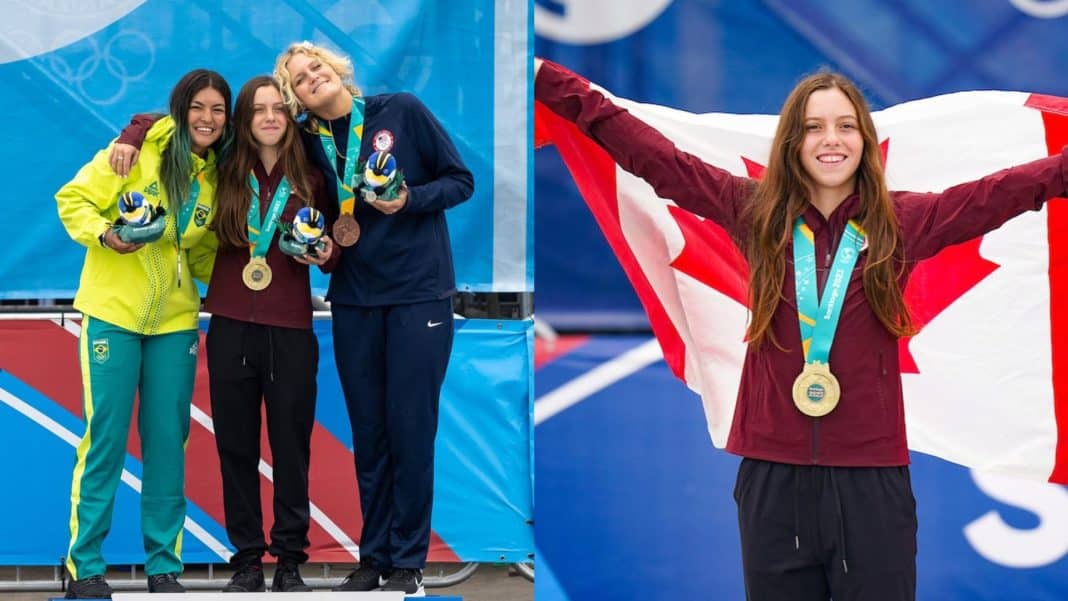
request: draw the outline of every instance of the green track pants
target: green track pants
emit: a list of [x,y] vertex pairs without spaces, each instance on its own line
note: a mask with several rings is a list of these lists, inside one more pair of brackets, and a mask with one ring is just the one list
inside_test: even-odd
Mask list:
[[186,512],[184,489],[184,451],[188,434],[199,337],[196,329],[147,337],[85,315],[79,342],[83,393],[83,410],[87,428],[77,448],[71,491],[70,544],[65,564],[74,580],[104,574],[107,567],[100,550],[111,526],[115,495],[122,475],[135,394],[139,393],[138,428],[142,448],[141,517],[146,575],[181,572],[182,531]]

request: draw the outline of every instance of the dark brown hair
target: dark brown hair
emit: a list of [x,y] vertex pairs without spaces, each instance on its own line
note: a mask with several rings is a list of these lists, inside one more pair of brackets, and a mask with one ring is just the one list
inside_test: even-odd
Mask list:
[[[237,247],[248,246],[247,221],[252,191],[248,182],[248,177],[259,158],[259,144],[253,136],[251,126],[254,113],[254,101],[257,90],[268,86],[278,90],[279,86],[272,77],[258,76],[249,80],[241,89],[238,95],[233,116],[235,137],[233,146],[227,158],[219,167],[219,183],[216,195],[219,211],[213,226],[222,247]],[[293,194],[310,204],[312,191],[310,186],[307,160],[295,121],[289,111],[283,111],[286,122],[286,131],[280,143],[278,165],[283,171],[292,188]],[[269,202],[268,198],[260,202]]]
[[778,347],[769,327],[781,298],[788,251],[795,220],[806,211],[815,183],[803,167],[800,154],[805,134],[805,110],[810,95],[817,90],[838,89],[849,99],[856,111],[859,130],[864,142],[863,154],[855,175],[860,199],[860,209],[857,219],[867,236],[868,255],[863,274],[864,291],[874,313],[887,330],[897,336],[906,336],[916,332],[905,305],[899,278],[903,268],[898,225],[887,188],[875,127],[863,96],[852,82],[839,74],[823,72],[809,76],[800,82],[785,101],[773,141],[768,166],[756,188],[748,208],[751,231],[745,246],[750,271],[749,300],[752,314],[748,335],[749,343],[757,347],[768,337]]
[[224,101],[225,120],[222,134],[212,146],[216,153],[217,162],[224,157],[231,142],[232,129],[231,122],[231,90],[225,79],[217,72],[205,69],[196,69],[185,74],[172,90],[169,101],[169,112],[175,123],[175,131],[161,155],[160,178],[166,192],[171,212],[175,212],[187,201],[191,185],[191,177],[194,163],[191,154],[191,138],[189,132],[189,119],[188,114],[194,98],[200,91],[210,88],[219,92]]

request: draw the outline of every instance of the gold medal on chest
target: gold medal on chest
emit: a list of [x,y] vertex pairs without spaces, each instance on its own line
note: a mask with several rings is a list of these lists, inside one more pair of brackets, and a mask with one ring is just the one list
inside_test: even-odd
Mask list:
[[839,402],[841,395],[839,382],[829,369],[829,365],[818,361],[806,363],[802,372],[794,381],[792,394],[795,405],[803,414],[814,417],[821,417],[833,411]]
[[271,282],[272,276],[272,272],[270,267],[262,257],[252,257],[247,265],[243,268],[242,277],[243,281],[248,288],[255,291],[260,291],[268,287]]

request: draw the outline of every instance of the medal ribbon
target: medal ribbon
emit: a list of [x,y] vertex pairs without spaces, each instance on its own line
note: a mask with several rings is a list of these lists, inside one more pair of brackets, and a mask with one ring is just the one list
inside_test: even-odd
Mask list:
[[247,216],[247,228],[251,257],[265,258],[278,226],[278,221],[283,211],[291,193],[291,188],[287,179],[283,176],[273,196],[263,221],[260,220],[260,190],[258,180],[251,172],[249,176],[249,183],[253,191]]
[[850,220],[845,227],[842,240],[839,244],[821,299],[817,299],[818,289],[814,236],[812,231],[799,216],[795,223],[793,239],[796,296],[803,351],[806,363],[820,362],[827,365],[830,350],[840,316],[850,276],[865,240],[865,233],[854,220]]
[[189,199],[182,205],[177,218],[176,229],[176,239],[180,249],[181,239],[182,234],[188,227],[192,217],[200,191],[200,175],[198,174],[191,182]]
[[356,170],[361,145],[364,121],[364,99],[357,97],[353,97],[345,159],[344,176],[338,175],[335,159],[337,152],[333,137],[329,129],[320,122],[318,126],[318,131],[323,148],[328,158],[328,162],[338,178],[338,198],[341,214],[354,214],[355,197],[352,185]]
[[182,233],[187,229],[192,218],[200,191],[200,179],[203,175],[202,171],[193,177],[191,182],[189,198],[182,206],[176,218],[176,228],[177,260],[177,284],[180,289],[181,286],[182,272],[182,256],[181,241]]

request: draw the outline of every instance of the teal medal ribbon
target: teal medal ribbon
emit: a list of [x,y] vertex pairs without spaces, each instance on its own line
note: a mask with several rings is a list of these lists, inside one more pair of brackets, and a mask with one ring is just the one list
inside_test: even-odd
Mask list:
[[251,256],[261,258],[266,256],[278,227],[278,221],[291,194],[291,187],[287,179],[283,177],[274,193],[267,211],[267,215],[260,221],[260,189],[258,181],[250,172],[248,181],[253,192],[247,216],[247,229]]
[[831,267],[822,297],[818,298],[818,288],[814,234],[799,216],[794,225],[793,237],[795,284],[799,323],[805,367],[793,384],[793,402],[802,413],[815,417],[825,415],[837,407],[841,394],[840,387],[829,366],[829,353],[838,324],[851,274],[865,243],[865,235],[856,220],[850,220],[846,225]]
[[283,177],[273,195],[264,218],[260,219],[260,186],[254,174],[250,173],[248,179],[252,192],[247,218],[247,231],[250,247],[250,260],[242,272],[242,278],[247,287],[255,291],[264,290],[272,281],[272,271],[265,258],[278,227],[279,220],[291,193],[291,187],[287,178]]
[[353,187],[362,140],[365,104],[363,98],[353,97],[348,133],[344,172],[338,175],[335,159],[340,157],[337,151],[333,133],[329,128],[329,121],[320,120],[317,124],[318,134],[329,163],[336,176],[337,191],[340,214],[333,228],[336,241],[343,246],[352,246],[359,238],[359,227],[354,217],[355,201],[355,193]]

